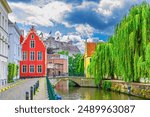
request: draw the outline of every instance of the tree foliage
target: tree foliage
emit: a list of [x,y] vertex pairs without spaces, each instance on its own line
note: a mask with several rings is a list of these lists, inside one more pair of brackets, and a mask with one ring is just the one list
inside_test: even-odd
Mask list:
[[69,55],[69,52],[67,51],[61,51],[59,52],[58,53],[58,54],[67,55]]
[[13,63],[9,63],[8,66],[8,83],[9,83],[13,82],[13,78],[18,76],[18,71],[19,73],[18,69],[19,71],[19,66]]
[[83,55],[81,54],[77,54],[73,56],[69,56],[69,76],[83,76],[84,74],[84,64]]
[[108,42],[98,44],[96,51],[93,57],[92,56],[92,61],[89,67],[92,73],[92,74],[95,78],[96,83],[99,84],[100,80],[104,79],[105,78],[112,78],[121,79],[128,82],[139,82],[140,78],[150,78],[150,6],[148,3],[144,2],[140,5],[132,7],[128,15],[124,17],[120,24],[117,25],[115,31],[114,35],[110,38]]

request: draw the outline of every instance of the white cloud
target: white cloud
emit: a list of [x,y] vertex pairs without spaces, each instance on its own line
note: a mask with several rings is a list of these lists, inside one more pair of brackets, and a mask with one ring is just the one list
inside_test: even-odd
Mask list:
[[[61,35],[63,34],[59,31],[56,31],[55,34],[55,39],[57,39],[57,41],[66,42],[72,41],[73,43],[73,45],[77,46],[82,53],[84,52],[85,45],[85,41],[82,39],[81,35],[79,35],[75,33],[71,33],[66,35]],[[56,38],[59,37],[59,40]]]
[[56,31],[55,34],[55,40],[61,41],[62,35],[60,31]]
[[44,40],[48,38],[50,36],[49,33],[46,33],[39,30],[37,30],[36,32],[41,38],[42,36]]
[[29,25],[34,24],[32,25],[49,26],[53,26],[53,22],[57,22],[62,23],[65,12],[67,12],[71,11],[71,5],[69,5],[63,2],[59,1],[54,1],[47,4],[45,5],[41,8],[35,5],[33,5],[25,3],[13,3],[11,2],[9,3],[13,11],[13,13],[9,16],[11,20],[20,23],[25,23]]
[[99,38],[89,38],[88,37],[87,42],[105,42],[103,40],[99,40]]
[[116,8],[122,8],[124,4],[124,0],[101,0],[99,4],[99,7],[97,11],[102,14],[106,16],[108,16],[112,15],[113,10]]
[[84,51],[85,45],[84,41],[80,35],[73,34],[69,34],[71,35],[63,36],[62,40],[63,38],[65,40],[67,36],[67,40],[69,41],[72,41],[74,45],[78,47],[82,54]]
[[75,28],[78,33],[82,35],[82,37],[89,38],[93,35],[94,30],[95,29],[90,26],[91,25],[85,24],[87,25],[79,24],[81,25],[76,25],[76,27]]
[[94,9],[98,12],[96,13],[99,13],[107,17],[108,16],[114,15],[113,14],[116,9],[120,10],[118,9],[124,9],[126,12],[126,8],[128,10],[126,7],[126,6],[130,7],[132,5],[141,2],[138,0],[100,0],[99,4],[97,9]]

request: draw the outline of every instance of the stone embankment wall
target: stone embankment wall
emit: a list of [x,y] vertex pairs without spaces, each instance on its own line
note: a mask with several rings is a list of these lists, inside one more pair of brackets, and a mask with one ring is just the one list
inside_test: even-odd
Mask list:
[[111,90],[114,91],[120,92],[133,95],[136,96],[144,98],[146,98],[150,99],[150,84],[140,83],[127,83],[122,81],[114,80],[110,80],[111,82]]

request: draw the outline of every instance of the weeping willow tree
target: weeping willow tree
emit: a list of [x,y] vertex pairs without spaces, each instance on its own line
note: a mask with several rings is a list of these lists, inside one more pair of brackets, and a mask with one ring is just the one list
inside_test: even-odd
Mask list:
[[97,48],[95,53],[92,58],[92,61],[89,67],[89,70],[95,78],[96,83],[98,84],[100,80],[104,79],[105,78],[116,78],[121,79],[128,82],[139,82],[140,78],[150,78],[150,6],[148,3],[144,2],[141,5],[132,7],[128,15],[124,17],[120,24],[117,25],[116,28],[114,35],[111,37],[107,43],[101,43],[97,45]]
[[80,76],[84,76],[84,60],[82,55],[79,60],[78,72]]
[[114,69],[113,56],[113,45],[110,43],[102,43],[98,45],[96,49],[96,52],[92,58],[91,63],[88,67],[88,72],[90,72],[95,78],[96,84],[100,83],[99,82],[99,80],[102,80],[104,78],[108,78],[109,76],[113,76],[114,71],[113,67]]

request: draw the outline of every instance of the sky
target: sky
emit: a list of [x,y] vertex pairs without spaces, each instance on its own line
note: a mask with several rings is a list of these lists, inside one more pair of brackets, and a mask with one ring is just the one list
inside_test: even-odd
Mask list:
[[8,2],[13,12],[9,15],[9,19],[13,22],[17,22],[18,25],[20,29],[24,29],[26,35],[29,30],[32,24],[33,25],[34,25],[37,30],[38,33],[43,32],[45,37],[52,36],[57,37],[55,38],[60,37],[60,41],[67,41],[72,40],[74,45],[77,45],[81,52],[83,53],[84,51],[84,44],[86,39],[89,42],[107,41],[111,35],[113,35],[116,24],[118,24],[125,15],[127,15],[131,7],[134,5],[140,4],[141,2],[146,1],[150,4],[150,0],[8,0]]

